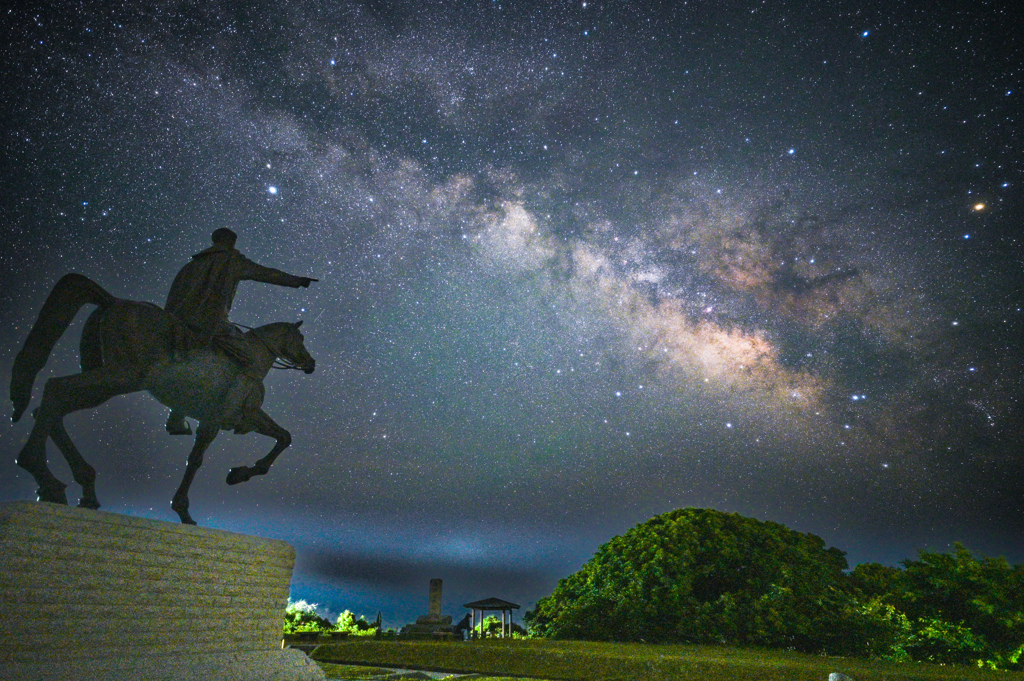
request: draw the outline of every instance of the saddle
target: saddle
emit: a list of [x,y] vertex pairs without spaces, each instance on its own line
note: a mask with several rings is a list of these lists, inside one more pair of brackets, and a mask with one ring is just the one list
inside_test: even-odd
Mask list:
[[196,327],[182,320],[172,313],[166,313],[171,323],[172,355],[177,362],[186,360],[190,352],[200,349],[209,349],[228,358],[244,371],[252,365],[253,360],[242,338],[242,333],[235,325],[226,325],[220,330],[211,335],[208,331]]

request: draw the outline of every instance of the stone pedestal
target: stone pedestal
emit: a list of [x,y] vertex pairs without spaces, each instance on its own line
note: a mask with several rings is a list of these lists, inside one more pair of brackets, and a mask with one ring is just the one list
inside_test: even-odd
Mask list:
[[299,651],[281,649],[283,619],[294,561],[294,550],[283,542],[210,529],[36,502],[0,503],[0,677],[5,681],[66,681],[73,678],[94,681],[167,681],[260,680],[303,681],[323,678],[322,672]]
[[431,639],[452,636],[452,617],[440,615],[443,583],[440,578],[430,579],[429,587],[428,614],[417,618],[415,623],[404,626],[399,633],[401,637],[413,639]]

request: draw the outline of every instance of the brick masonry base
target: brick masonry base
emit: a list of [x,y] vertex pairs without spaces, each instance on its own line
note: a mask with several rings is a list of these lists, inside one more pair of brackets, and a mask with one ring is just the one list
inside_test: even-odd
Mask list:
[[323,678],[322,672],[299,651],[281,649],[283,612],[287,603],[295,551],[284,542],[205,528],[36,502],[0,502],[0,678],[4,681],[114,681],[310,681]]

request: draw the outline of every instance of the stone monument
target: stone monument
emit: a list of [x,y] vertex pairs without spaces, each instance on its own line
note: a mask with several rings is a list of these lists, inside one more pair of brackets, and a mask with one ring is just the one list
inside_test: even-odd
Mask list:
[[37,502],[0,502],[0,678],[4,681],[67,681],[74,678],[95,681],[255,681],[311,681],[324,678],[323,672],[299,651],[281,649],[284,610],[288,599],[295,552],[284,542],[192,526]]
[[418,617],[415,623],[404,626],[400,631],[399,635],[404,638],[421,639],[446,638],[452,636],[452,616],[441,616],[441,602],[443,582],[438,578],[430,579],[429,590],[429,614]]

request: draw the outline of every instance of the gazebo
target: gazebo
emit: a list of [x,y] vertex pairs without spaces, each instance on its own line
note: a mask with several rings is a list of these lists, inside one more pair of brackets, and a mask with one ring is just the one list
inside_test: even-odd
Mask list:
[[[480,611],[481,637],[485,637],[486,633],[483,629],[482,625],[485,611],[501,611],[502,621],[502,629],[501,638],[511,637],[512,631],[512,609],[520,609],[520,605],[494,597],[482,600],[465,604],[464,607],[472,610],[471,623],[471,635],[475,635],[476,629],[477,611]],[[506,612],[508,613],[507,626],[507,630],[508,634],[506,636]]]

